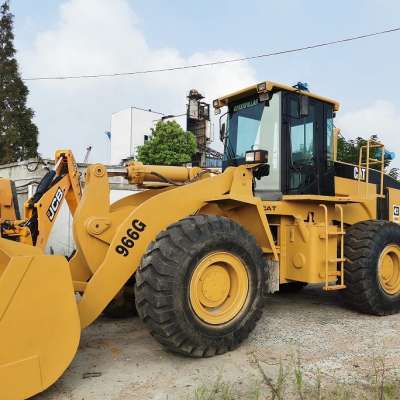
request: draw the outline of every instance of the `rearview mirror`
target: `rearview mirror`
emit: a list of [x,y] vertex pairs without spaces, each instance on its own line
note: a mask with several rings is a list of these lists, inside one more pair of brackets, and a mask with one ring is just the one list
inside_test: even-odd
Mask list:
[[225,123],[222,123],[220,127],[220,141],[223,142],[224,142],[226,130],[226,126]]

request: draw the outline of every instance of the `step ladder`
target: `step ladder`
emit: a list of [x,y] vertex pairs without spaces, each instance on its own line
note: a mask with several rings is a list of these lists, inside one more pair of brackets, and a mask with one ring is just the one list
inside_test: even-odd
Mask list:
[[[368,139],[367,144],[360,147],[359,155],[358,172],[358,193],[361,194],[361,182],[365,181],[365,198],[368,198],[369,194],[369,181],[370,169],[376,169],[380,174],[380,184],[379,193],[372,194],[381,198],[385,197],[384,193],[384,189],[385,149],[383,144],[373,139]],[[375,158],[371,157],[372,149],[380,149],[381,153],[379,158]],[[365,168],[365,176],[364,178],[363,168]]]
[[[340,227],[338,231],[333,232],[329,232],[329,228],[328,209],[325,204],[320,204],[324,211],[324,225],[325,233],[320,235],[320,238],[324,240],[325,244],[325,271],[324,275],[325,279],[325,284],[322,290],[329,291],[338,290],[346,288],[344,281],[344,264],[345,260],[344,253],[344,237],[345,235],[344,226],[343,207],[336,203],[335,208],[339,210],[340,218]],[[339,251],[339,257],[329,258],[329,237],[333,236],[337,236],[340,244]],[[329,272],[329,264],[336,264],[340,262],[340,270],[336,270],[333,272]],[[329,279],[333,277],[339,277],[339,283],[331,284]]]

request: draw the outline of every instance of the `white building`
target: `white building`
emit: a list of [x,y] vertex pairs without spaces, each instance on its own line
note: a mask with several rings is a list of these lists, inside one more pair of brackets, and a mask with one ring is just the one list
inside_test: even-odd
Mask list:
[[127,159],[135,156],[137,151],[138,146],[142,146],[151,134],[151,129],[163,115],[154,111],[141,109],[136,107],[130,107],[128,108],[112,114],[111,123],[111,158],[110,163],[116,165],[120,164],[123,159]]

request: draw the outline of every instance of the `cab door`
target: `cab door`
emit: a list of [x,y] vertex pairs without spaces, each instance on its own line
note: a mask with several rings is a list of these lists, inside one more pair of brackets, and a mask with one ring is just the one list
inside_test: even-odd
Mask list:
[[[326,120],[324,107],[324,103],[314,99],[294,93],[286,93],[283,99],[283,114],[282,131],[283,135],[282,146],[282,154],[284,154],[282,165],[283,174],[282,178],[283,194],[331,194],[333,187],[332,179],[327,161],[327,149]],[[325,181],[329,178],[329,182]]]

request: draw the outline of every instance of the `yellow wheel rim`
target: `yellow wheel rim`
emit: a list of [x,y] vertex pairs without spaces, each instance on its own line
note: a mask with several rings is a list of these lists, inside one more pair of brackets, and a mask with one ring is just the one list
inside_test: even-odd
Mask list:
[[400,246],[392,244],[394,245],[388,245],[383,251],[380,256],[378,266],[378,275],[380,284],[383,290],[388,294],[393,295],[399,293],[400,289]]
[[238,315],[242,309],[246,301],[249,290],[249,280],[246,267],[240,259],[232,254],[227,252],[216,252],[208,255],[201,260],[194,270],[192,276],[190,283],[189,295],[192,308],[198,317],[203,321],[209,324],[216,325],[227,323]]

